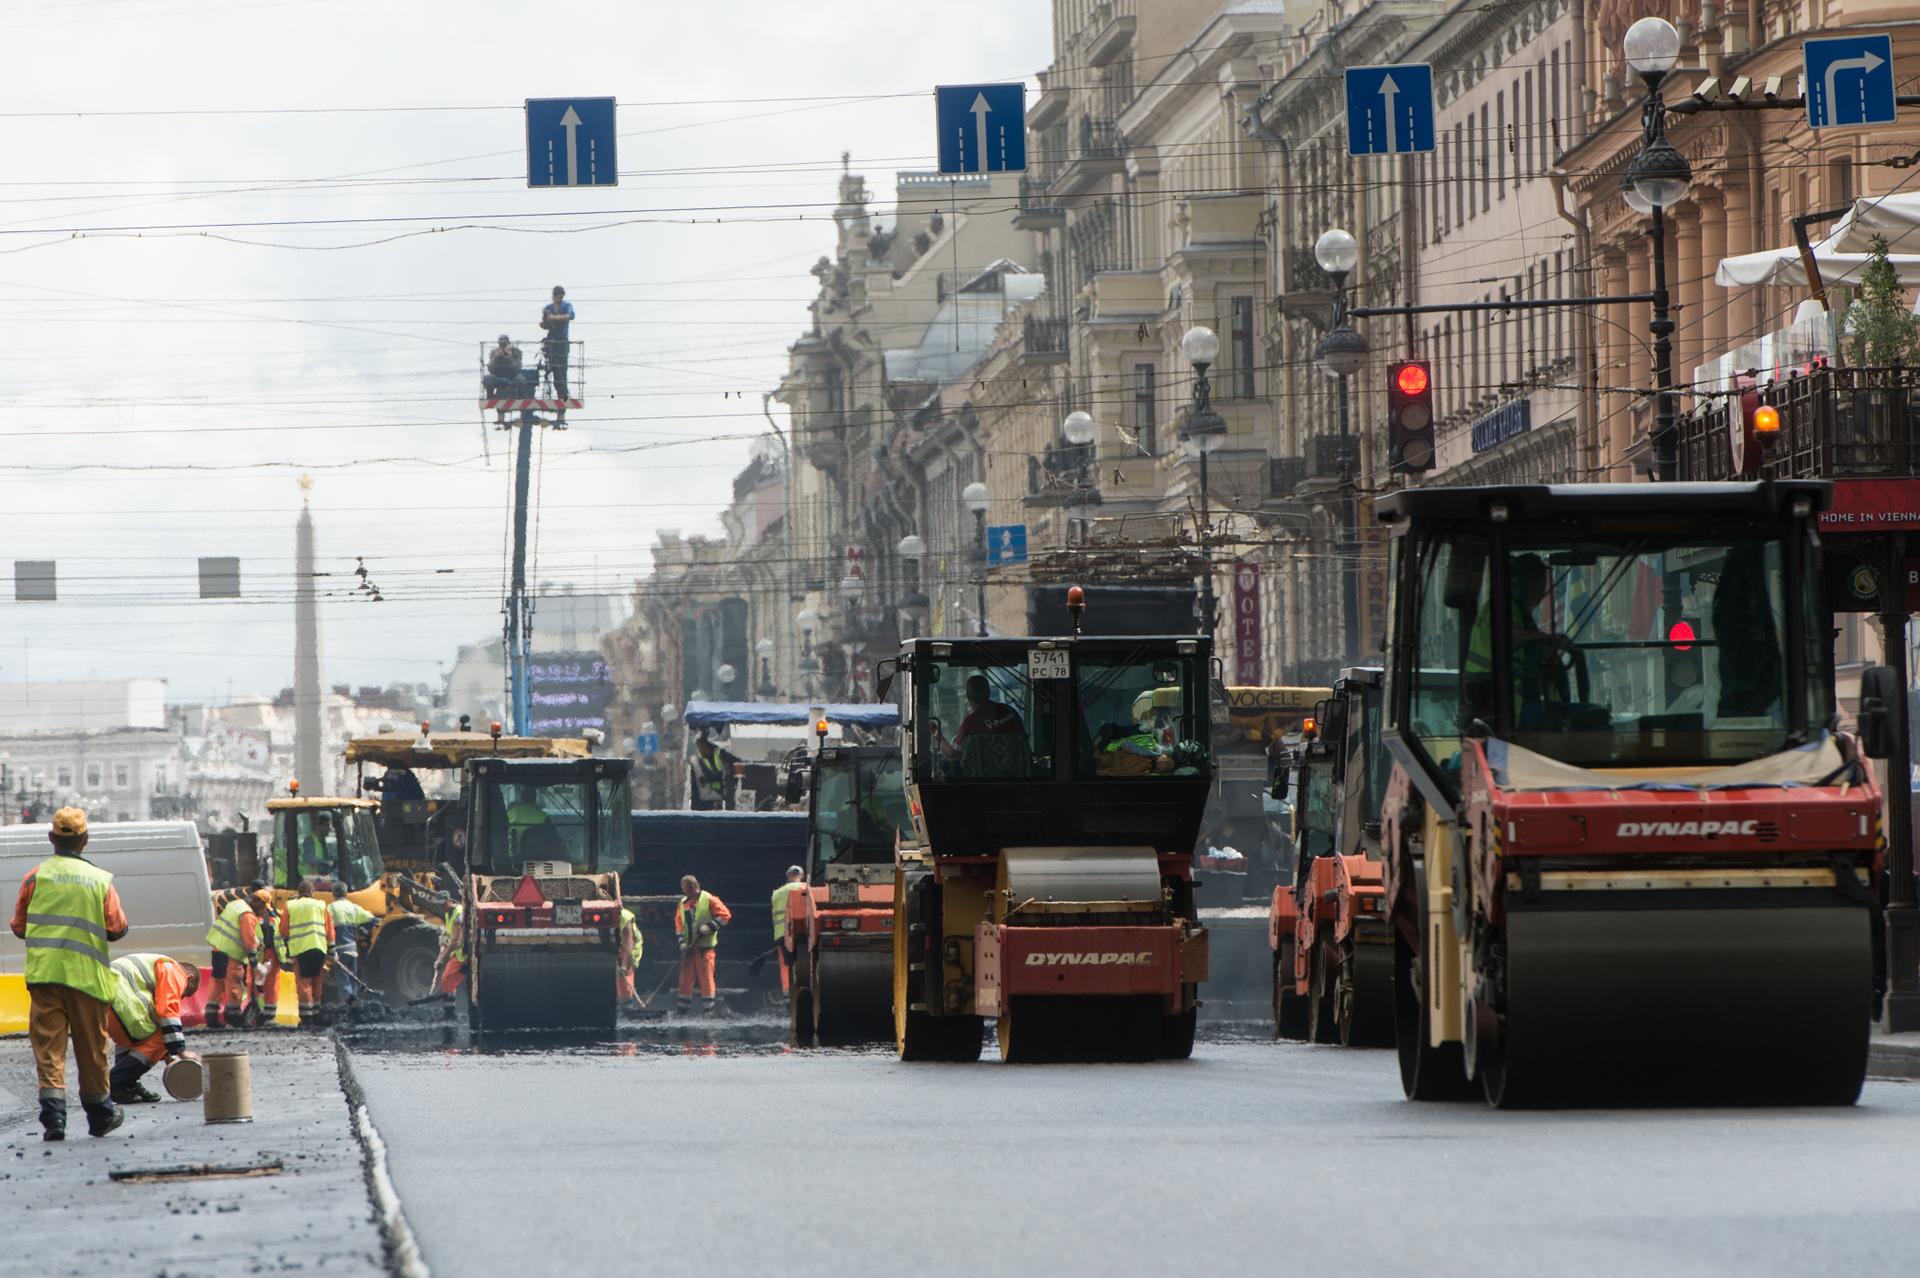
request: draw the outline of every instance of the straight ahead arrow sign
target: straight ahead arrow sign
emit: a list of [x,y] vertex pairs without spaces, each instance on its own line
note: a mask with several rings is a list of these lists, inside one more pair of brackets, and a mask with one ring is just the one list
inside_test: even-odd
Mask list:
[[579,175],[577,131],[582,122],[573,107],[569,106],[560,120],[560,125],[566,132],[567,182],[569,186],[579,185]]
[[976,137],[976,156],[979,172],[984,173],[989,172],[987,119],[992,111],[983,92],[976,95],[970,109],[975,121]]
[[1404,149],[1410,145],[1411,139],[1396,144],[1394,131],[1395,111],[1395,100],[1399,90],[1390,74],[1382,77],[1379,92],[1382,99],[1385,122],[1385,142],[1388,150]]

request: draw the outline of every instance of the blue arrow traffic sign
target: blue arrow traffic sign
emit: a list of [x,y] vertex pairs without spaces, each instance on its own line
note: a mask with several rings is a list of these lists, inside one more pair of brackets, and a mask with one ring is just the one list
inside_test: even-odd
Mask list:
[[635,737],[636,753],[642,756],[653,756],[658,754],[660,749],[660,736],[656,733],[639,733]]
[[1431,64],[1404,64],[1384,66],[1350,67],[1345,71],[1348,147],[1350,155],[1419,153],[1435,151],[1435,100]]
[[935,87],[939,172],[946,175],[980,174],[992,172],[1018,172],[1026,170],[1026,133],[1024,115],[1024,85],[1018,83]]
[[1803,50],[1808,122],[1813,129],[1896,124],[1897,118],[1897,96],[1890,34],[1883,33],[1805,40]]
[[1028,562],[1027,527],[1023,524],[988,526],[987,533],[988,566],[1004,566]]
[[610,98],[528,99],[526,103],[528,181],[529,187],[617,186],[615,99]]

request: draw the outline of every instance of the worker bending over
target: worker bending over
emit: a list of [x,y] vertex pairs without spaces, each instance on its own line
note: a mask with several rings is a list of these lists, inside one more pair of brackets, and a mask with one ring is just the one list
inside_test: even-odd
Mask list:
[[119,1104],[156,1102],[161,1098],[139,1081],[156,1064],[182,1056],[187,1049],[181,1011],[184,1000],[191,997],[199,986],[199,971],[162,954],[144,953],[123,956],[111,964],[118,985],[106,1028],[117,1050],[110,1074],[112,1100]]
[[112,1102],[107,1056],[109,1010],[117,985],[109,960],[109,942],[125,937],[129,926],[109,873],[81,858],[89,837],[85,812],[67,806],[54,813],[49,835],[55,854],[28,873],[21,883],[10,930],[25,941],[25,982],[30,997],[29,1035],[38,1077],[40,1118],[45,1141],[63,1141],[66,1128],[66,1047],[71,1038],[90,1136],[103,1136],[120,1126],[125,1116]]
[[210,967],[213,983],[206,1001],[205,1019],[208,1028],[220,1028],[229,1023],[237,1027],[250,994],[250,971],[260,952],[262,940],[260,922],[270,911],[270,895],[262,887],[230,900],[217,916],[207,936],[212,952]]
[[774,890],[771,901],[774,947],[779,965],[782,993],[790,992],[791,968],[795,958],[789,925],[790,911],[802,904],[795,899],[797,894],[804,896],[808,890],[805,873],[799,865],[788,867],[785,882]]
[[334,924],[326,903],[316,898],[313,880],[302,880],[298,896],[286,903],[287,935],[286,950],[295,969],[301,1024],[307,1026],[317,1025],[324,1000],[325,965],[334,940]]
[[719,928],[732,920],[730,910],[719,898],[703,890],[694,876],[688,875],[681,880],[683,897],[675,909],[675,931],[681,954],[678,996],[678,1011],[689,1012],[696,984],[703,1001],[703,1011],[711,1013],[716,999],[715,964]]

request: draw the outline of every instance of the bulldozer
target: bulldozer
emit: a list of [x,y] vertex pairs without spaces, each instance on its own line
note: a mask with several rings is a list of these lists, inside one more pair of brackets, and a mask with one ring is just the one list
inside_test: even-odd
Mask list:
[[296,895],[303,880],[314,880],[317,898],[329,901],[343,895],[376,916],[371,937],[362,950],[359,975],[364,988],[392,1008],[403,1008],[429,997],[443,921],[458,901],[449,891],[385,866],[375,822],[376,803],[353,797],[300,796],[296,793],[267,801],[274,836],[269,885],[283,918],[285,901]]
[[[1068,595],[1076,623],[1071,638],[914,638],[905,644],[891,672],[881,663],[882,697],[895,679],[903,680],[905,778],[918,846],[900,851],[895,868],[892,973],[895,1046],[901,1060],[975,1060],[982,1051],[984,1022],[993,1021],[1004,1062],[1185,1058],[1193,1048],[1200,984],[1207,976],[1207,931],[1195,922],[1192,856],[1213,778],[1208,725],[1211,643],[1206,636],[1086,637],[1077,633],[1084,597],[1077,586]],[[1169,715],[1176,743],[1167,747],[1132,719],[1137,697],[1161,689],[1179,690]]]

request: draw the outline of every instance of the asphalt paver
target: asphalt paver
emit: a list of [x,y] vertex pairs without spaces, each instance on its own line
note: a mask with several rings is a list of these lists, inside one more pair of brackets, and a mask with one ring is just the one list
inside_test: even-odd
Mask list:
[[[250,1055],[254,1122],[207,1125],[200,1101],[129,1105],[125,1125],[105,1138],[88,1138],[69,1061],[69,1131],[64,1143],[42,1142],[29,1044],[23,1035],[0,1041],[0,1276],[115,1275],[121,1278],[184,1278],[291,1273],[346,1278],[387,1274],[350,1113],[342,1092],[334,1046],[327,1036],[284,1031],[189,1034],[193,1051],[245,1051]],[[117,1182],[111,1174],[200,1167],[258,1167],[280,1163],[278,1172],[241,1178]]]
[[1920,1083],[1872,1081],[1860,1105],[1843,1109],[1494,1112],[1481,1103],[1411,1105],[1400,1097],[1392,1053],[1246,1041],[1203,1041],[1190,1062],[1106,1066],[900,1065],[886,1052],[798,1052],[751,1044],[749,1035],[660,1029],[610,1045],[480,1052],[460,1047],[353,1051],[353,1067],[384,1140],[397,1190],[433,1273],[471,1275],[544,1272],[561,1256],[569,1272],[613,1272],[643,1258],[668,1272],[875,1275],[1360,1273],[1424,1275],[1892,1273],[1910,1266],[1920,1205]]

